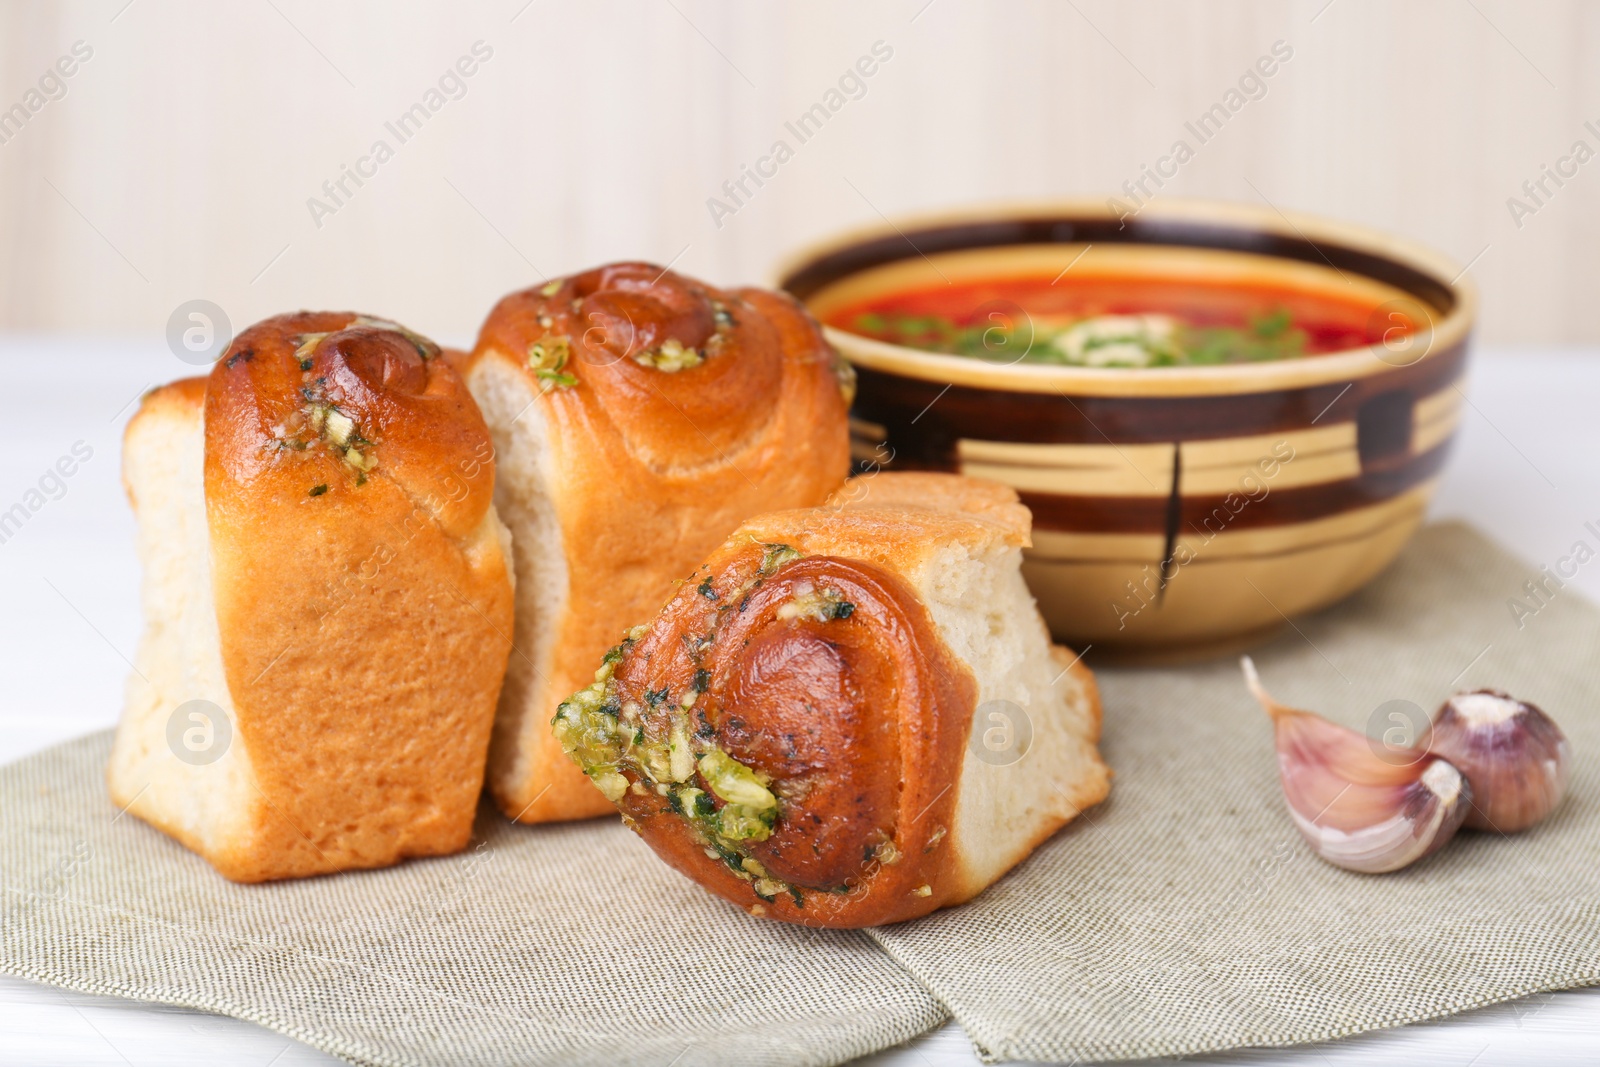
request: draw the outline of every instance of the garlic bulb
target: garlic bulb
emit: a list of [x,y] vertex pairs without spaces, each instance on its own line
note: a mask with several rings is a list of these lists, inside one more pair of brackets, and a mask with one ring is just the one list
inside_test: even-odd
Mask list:
[[1471,828],[1509,833],[1530,827],[1550,813],[1560,801],[1566,788],[1568,745],[1559,727],[1536,706],[1522,702],[1502,692],[1488,689],[1454,695],[1435,713],[1430,750],[1457,766],[1471,783],[1474,800],[1464,823]]
[[1471,787],[1452,763],[1422,750],[1393,750],[1393,759],[1380,758],[1364,735],[1330,722],[1315,714],[1278,704],[1263,688],[1251,658],[1243,657],[1242,664],[1249,689],[1274,721],[1281,782],[1287,805],[1296,826],[1314,852],[1333,865],[1357,872],[1380,873],[1398,870],[1442,846],[1454,835],[1470,807]]

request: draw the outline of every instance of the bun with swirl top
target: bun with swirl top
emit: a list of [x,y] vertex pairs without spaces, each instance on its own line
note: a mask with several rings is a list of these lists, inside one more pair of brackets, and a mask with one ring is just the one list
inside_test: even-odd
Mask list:
[[905,920],[976,896],[1077,813],[1107,796],[1110,774],[1096,751],[1101,716],[1093,676],[1064,649],[1054,648],[1019,571],[1032,517],[1007,487],[952,475],[907,473],[857,479],[824,508],[771,513],[750,519],[693,574],[653,622],[636,628],[606,655],[592,683],[561,704],[554,730],[567,753],[658,855],[708,890],[772,919],[825,927],[859,927]]
[[515,644],[492,744],[489,773],[493,794],[507,815],[529,822],[588,817],[612,810],[565,757],[550,732],[559,701],[584,682],[615,637],[616,620],[648,617],[671,595],[675,583],[752,513],[821,504],[848,472],[848,370],[806,313],[786,296],[754,289],[719,290],[650,264],[620,262],[509,295],[492,310],[465,365],[466,379],[487,420],[501,461],[496,503],[512,532],[518,580]]
[[451,853],[467,844],[479,796],[494,709],[511,644],[513,600],[509,544],[492,505],[495,465],[489,433],[461,378],[431,342],[391,323],[347,313],[300,312],[268,319],[239,334],[208,378],[175,382],[148,395],[126,431],[123,478],[138,520],[146,625],[107,775],[114,802],[198,851],[229,879],[250,882],[391,864],[405,857]]

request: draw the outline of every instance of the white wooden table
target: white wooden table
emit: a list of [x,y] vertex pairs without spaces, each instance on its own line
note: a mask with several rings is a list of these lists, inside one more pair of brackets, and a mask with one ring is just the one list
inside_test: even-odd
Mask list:
[[[0,513],[19,501],[79,441],[93,452],[60,487],[49,482],[44,504],[0,545],[0,763],[87,732],[113,726],[139,625],[133,530],[118,476],[120,430],[145,388],[194,371],[156,344],[0,336],[0,444]],[[1433,516],[1467,518],[1529,562],[1529,574],[1565,555],[1587,522],[1600,523],[1600,350],[1481,352],[1460,439]],[[250,1023],[195,1012],[66,992],[0,977],[0,1064],[210,1065],[224,1059],[240,1067],[337,1063],[327,1056]],[[1439,1022],[1292,1050],[1252,1050],[1204,1059],[1213,1064],[1348,1065],[1573,1065],[1600,1062],[1600,990],[1548,995]],[[978,1063],[958,1026],[952,1024],[906,1047],[863,1061],[878,1067],[964,1067]],[[1600,565],[1582,570],[1562,593],[1600,600]]]

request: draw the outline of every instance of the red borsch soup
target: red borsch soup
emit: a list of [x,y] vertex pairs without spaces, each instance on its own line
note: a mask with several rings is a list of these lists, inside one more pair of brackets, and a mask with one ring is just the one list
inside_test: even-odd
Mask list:
[[1388,343],[1418,328],[1404,312],[1389,313],[1366,293],[1343,298],[1326,291],[1273,285],[1131,275],[1064,274],[1058,277],[1030,276],[929,283],[846,304],[823,314],[827,324],[869,338],[929,351],[1015,363],[1117,368],[1223,365],[1294,359]]

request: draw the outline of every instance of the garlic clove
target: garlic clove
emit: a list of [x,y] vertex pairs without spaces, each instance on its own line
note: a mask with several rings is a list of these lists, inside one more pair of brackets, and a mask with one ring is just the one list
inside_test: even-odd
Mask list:
[[1464,824],[1472,828],[1510,833],[1530,827],[1547,816],[1560,802],[1567,784],[1568,744],[1561,730],[1542,710],[1499,691],[1486,689],[1457,694],[1446,701],[1434,715],[1430,751],[1455,764],[1471,783],[1474,800]]
[[1471,804],[1471,789],[1463,775],[1449,761],[1421,750],[1391,750],[1392,758],[1379,758],[1364,735],[1340,726],[1317,715],[1277,703],[1263,688],[1252,660],[1247,656],[1240,661],[1251,692],[1273,720],[1284,796],[1296,826],[1314,852],[1333,865],[1362,873],[1381,873],[1398,870],[1444,845],[1460,826]]

